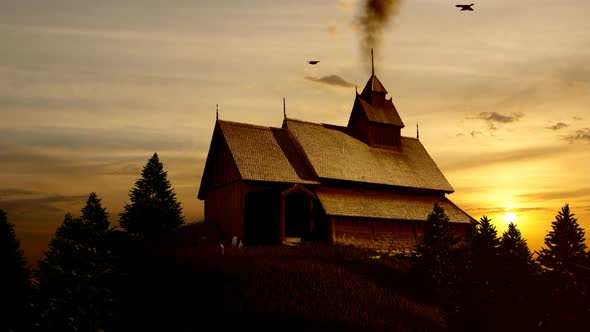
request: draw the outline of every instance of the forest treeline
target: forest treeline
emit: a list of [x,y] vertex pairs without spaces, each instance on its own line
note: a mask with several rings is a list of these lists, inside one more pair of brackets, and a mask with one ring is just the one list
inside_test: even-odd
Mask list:
[[[137,330],[138,324],[147,315],[140,303],[157,285],[151,283],[158,278],[145,278],[143,267],[152,258],[145,255],[145,248],[151,246],[158,239],[183,225],[182,210],[158,155],[154,154],[143,168],[141,175],[129,193],[130,203],[126,203],[120,217],[120,228],[114,227],[109,220],[109,215],[96,193],[90,193],[78,216],[68,213],[56,231],[41,261],[33,268],[26,262],[7,212],[0,209],[0,331],[122,331]],[[543,248],[533,255],[517,227],[512,222],[503,234],[499,234],[486,215],[472,224],[466,237],[462,239],[456,238],[451,231],[448,217],[441,206],[435,204],[425,224],[424,235],[411,257],[405,257],[412,263],[407,275],[412,289],[407,292],[420,301],[438,306],[443,309],[447,331],[553,331],[574,331],[590,324],[590,254],[585,244],[585,232],[566,203],[558,212],[545,239]],[[175,276],[166,276],[164,282],[174,282]],[[162,303],[162,310],[175,305]],[[169,301],[181,301],[170,297]]]

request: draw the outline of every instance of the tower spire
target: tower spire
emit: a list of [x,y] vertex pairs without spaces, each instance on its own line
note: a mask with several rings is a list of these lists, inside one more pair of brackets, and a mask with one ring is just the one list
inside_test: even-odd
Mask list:
[[216,104],[216,120],[220,119],[219,118],[218,113],[218,104]]
[[416,124],[416,138],[419,139],[419,130],[418,121]]
[[286,119],[286,106],[285,99],[283,96],[283,109],[284,119]]
[[371,48],[371,61],[372,71],[372,75],[374,75],[374,63],[373,48]]

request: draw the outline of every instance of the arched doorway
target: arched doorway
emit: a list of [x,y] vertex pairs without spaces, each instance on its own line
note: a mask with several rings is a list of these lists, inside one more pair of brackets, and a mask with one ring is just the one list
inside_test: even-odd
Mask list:
[[315,194],[299,184],[294,186],[286,190],[281,193],[281,208],[280,239],[283,244],[287,238],[300,239],[307,239],[311,238],[314,230],[314,222],[312,218],[313,204]]

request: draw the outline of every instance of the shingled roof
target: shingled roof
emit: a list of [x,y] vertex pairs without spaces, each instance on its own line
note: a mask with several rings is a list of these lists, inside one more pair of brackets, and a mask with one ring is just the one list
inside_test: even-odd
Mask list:
[[283,126],[288,129],[301,147],[314,170],[319,178],[350,181],[439,191],[450,193],[454,191],[449,183],[418,139],[402,137],[401,142],[401,149],[384,149],[370,146],[345,133],[346,129],[338,130],[331,126],[325,126],[321,124],[286,119]]
[[358,94],[354,103],[357,104],[361,107],[369,122],[387,124],[403,127],[405,126],[394,105],[391,99],[387,99],[381,104],[377,106],[373,106],[364,100],[363,100]]
[[470,223],[473,219],[444,196],[405,194],[346,188],[348,189],[338,188],[317,187],[316,193],[327,215],[357,217],[364,217],[403,220],[426,220],[427,216],[431,213],[435,202],[444,208],[445,212],[449,217],[451,222],[460,223]]
[[293,139],[290,133],[286,129],[259,126],[219,120],[218,124],[229,148],[242,179],[259,181],[316,184],[316,176],[297,143]]

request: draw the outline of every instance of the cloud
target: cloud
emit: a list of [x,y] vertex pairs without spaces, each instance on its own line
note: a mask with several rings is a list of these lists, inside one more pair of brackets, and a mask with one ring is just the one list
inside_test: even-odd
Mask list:
[[316,82],[333,86],[344,87],[351,87],[355,85],[345,80],[341,77],[333,74],[334,75],[329,75],[318,78],[310,76],[306,76],[305,79]]
[[496,112],[481,112],[475,119],[480,119],[486,121],[488,125],[491,130],[495,130],[499,128],[499,126],[509,123],[517,122],[521,118],[525,115],[519,112],[516,113],[504,114]]
[[550,126],[545,127],[546,129],[557,130],[568,127],[568,124],[561,122],[559,122],[555,124]]
[[444,159],[439,162],[442,169],[449,172],[458,171],[480,167],[491,167],[489,166],[505,163],[510,163],[533,160],[544,158],[550,155],[556,155],[562,153],[566,153],[568,150],[561,147],[538,147],[536,148],[524,148],[498,152],[482,155],[477,158],[449,158],[446,164]]
[[45,193],[36,193],[36,197],[25,197],[10,199],[0,199],[0,207],[9,213],[13,217],[18,220],[31,220],[48,214],[63,213],[67,211],[63,206],[71,206],[75,204],[81,207],[89,195],[65,195]]
[[38,192],[33,191],[29,190],[13,188],[0,188],[0,199],[7,197],[20,196],[29,196],[38,194]]
[[550,191],[535,192],[523,194],[517,196],[524,199],[533,200],[545,201],[552,200],[560,200],[565,201],[574,199],[579,198],[590,198],[590,187],[573,190],[569,190],[565,191],[561,189],[558,189]]
[[541,211],[550,210],[550,209],[543,207],[530,207],[512,208],[508,209],[504,207],[477,207],[475,208],[467,208],[464,210],[469,211],[476,211],[484,214],[488,213],[489,214],[494,214],[510,212],[519,213],[527,212],[532,211]]
[[590,143],[590,128],[585,128],[583,129],[577,130],[576,132],[562,137],[562,139],[563,139],[571,143],[578,141],[586,142]]
[[574,116],[573,118],[574,120],[579,121],[583,120],[583,118],[579,116]]
[[481,131],[471,131],[470,134],[473,137],[479,136],[483,135]]

